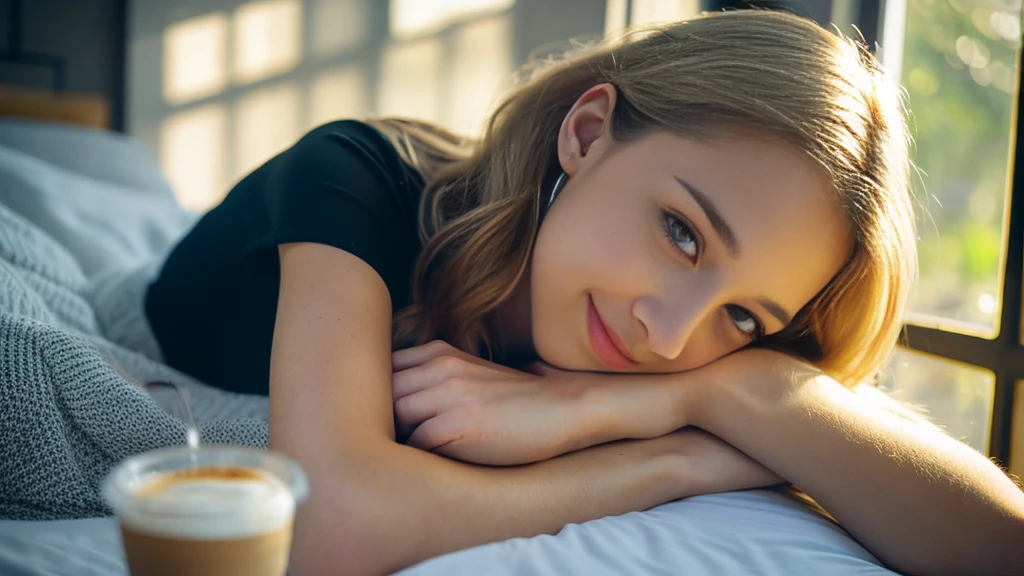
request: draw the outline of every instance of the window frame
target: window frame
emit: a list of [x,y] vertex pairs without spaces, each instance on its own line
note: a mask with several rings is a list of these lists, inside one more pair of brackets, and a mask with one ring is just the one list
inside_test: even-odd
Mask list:
[[[966,363],[991,370],[995,375],[994,401],[990,434],[989,456],[996,458],[1003,466],[1008,465],[1012,439],[1014,399],[1017,382],[1024,379],[1024,346],[1021,341],[1022,279],[1024,275],[1024,171],[1015,170],[1015,159],[1024,155],[1024,140],[1022,136],[1020,110],[1023,103],[1020,89],[1021,73],[1018,54],[1018,88],[1013,139],[1015,143],[1011,159],[1010,189],[1006,209],[1009,215],[1009,226],[1005,251],[999,333],[992,339],[947,331],[908,323],[905,327],[905,347],[936,356]],[[1024,464],[1014,462],[1019,467]]]

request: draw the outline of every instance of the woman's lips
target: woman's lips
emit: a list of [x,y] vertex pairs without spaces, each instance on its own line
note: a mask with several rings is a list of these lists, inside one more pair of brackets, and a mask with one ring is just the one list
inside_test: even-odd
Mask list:
[[614,369],[627,369],[632,367],[637,363],[623,352],[628,352],[615,333],[605,325],[596,308],[592,298],[588,296],[588,305],[587,324],[590,343],[599,359],[608,367]]

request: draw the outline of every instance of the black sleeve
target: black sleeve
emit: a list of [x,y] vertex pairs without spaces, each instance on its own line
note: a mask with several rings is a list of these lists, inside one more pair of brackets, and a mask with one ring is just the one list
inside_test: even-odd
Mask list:
[[263,191],[267,222],[266,233],[255,238],[244,248],[243,257],[257,272],[267,264],[277,268],[277,245],[298,242],[320,243],[342,249],[362,259],[378,272],[391,292],[393,303],[397,297],[396,290],[406,291],[417,245],[416,220],[419,186],[418,177],[403,164],[390,144],[373,128],[360,122],[345,121],[331,123],[313,130],[275,160],[263,182]]

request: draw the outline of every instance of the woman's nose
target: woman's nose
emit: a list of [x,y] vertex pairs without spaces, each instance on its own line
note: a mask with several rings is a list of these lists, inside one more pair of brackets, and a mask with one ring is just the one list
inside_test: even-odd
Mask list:
[[646,345],[651,352],[667,360],[673,360],[680,356],[699,325],[708,317],[713,307],[713,295],[706,290],[702,293],[697,289],[691,288],[684,292],[675,292],[675,298],[655,295],[641,297],[634,302],[633,313],[646,332]]

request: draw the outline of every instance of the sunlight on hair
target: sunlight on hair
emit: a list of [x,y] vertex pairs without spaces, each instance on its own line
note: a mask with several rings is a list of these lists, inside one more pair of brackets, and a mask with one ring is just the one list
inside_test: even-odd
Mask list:
[[369,112],[366,75],[359,64],[350,64],[329,69],[317,74],[310,83],[308,128],[318,126],[329,121],[346,118],[358,119],[367,116]]
[[630,24],[649,24],[673,22],[697,15],[700,11],[699,0],[633,0],[630,17]]
[[418,41],[389,46],[384,52],[380,80],[378,109],[377,113],[382,116],[394,115],[415,118],[426,121],[439,122],[441,45],[438,38],[426,38]]
[[914,405],[924,405],[928,407],[925,417],[945,429],[948,434],[983,452],[988,452],[995,390],[995,374],[989,370],[923,353],[900,348],[896,352],[890,365],[884,373],[879,385],[883,391],[890,392],[894,399]]
[[249,83],[283,73],[296,67],[301,59],[302,3],[298,0],[266,0],[243,5],[237,9],[234,18],[234,55],[233,78],[237,83]]
[[228,19],[225,13],[217,12],[178,22],[167,27],[163,34],[163,98],[169,105],[178,105],[217,94],[223,91],[227,85],[226,60],[228,29]]
[[178,201],[185,208],[201,212],[219,201],[224,192],[225,178],[226,110],[223,105],[211,104],[172,115],[161,124],[159,138],[160,164],[170,183]]
[[312,54],[319,57],[334,56],[357,48],[367,40],[370,27],[368,0],[311,0],[309,7],[311,13],[309,45]]
[[502,88],[507,84],[513,68],[511,20],[509,16],[501,15],[468,23],[461,27],[454,36],[455,50],[451,61],[450,72],[445,79],[449,89],[449,97],[445,98],[444,125],[454,132],[474,136],[481,133],[488,112]]
[[515,0],[390,0],[390,19],[389,26],[392,37],[401,39],[430,34],[443,29],[448,25],[482,15],[502,12],[514,5]]
[[300,135],[300,97],[298,87],[293,83],[283,83],[252,91],[241,97],[237,103],[235,121],[235,160],[232,178],[237,179],[256,168],[271,157],[294,143]]

